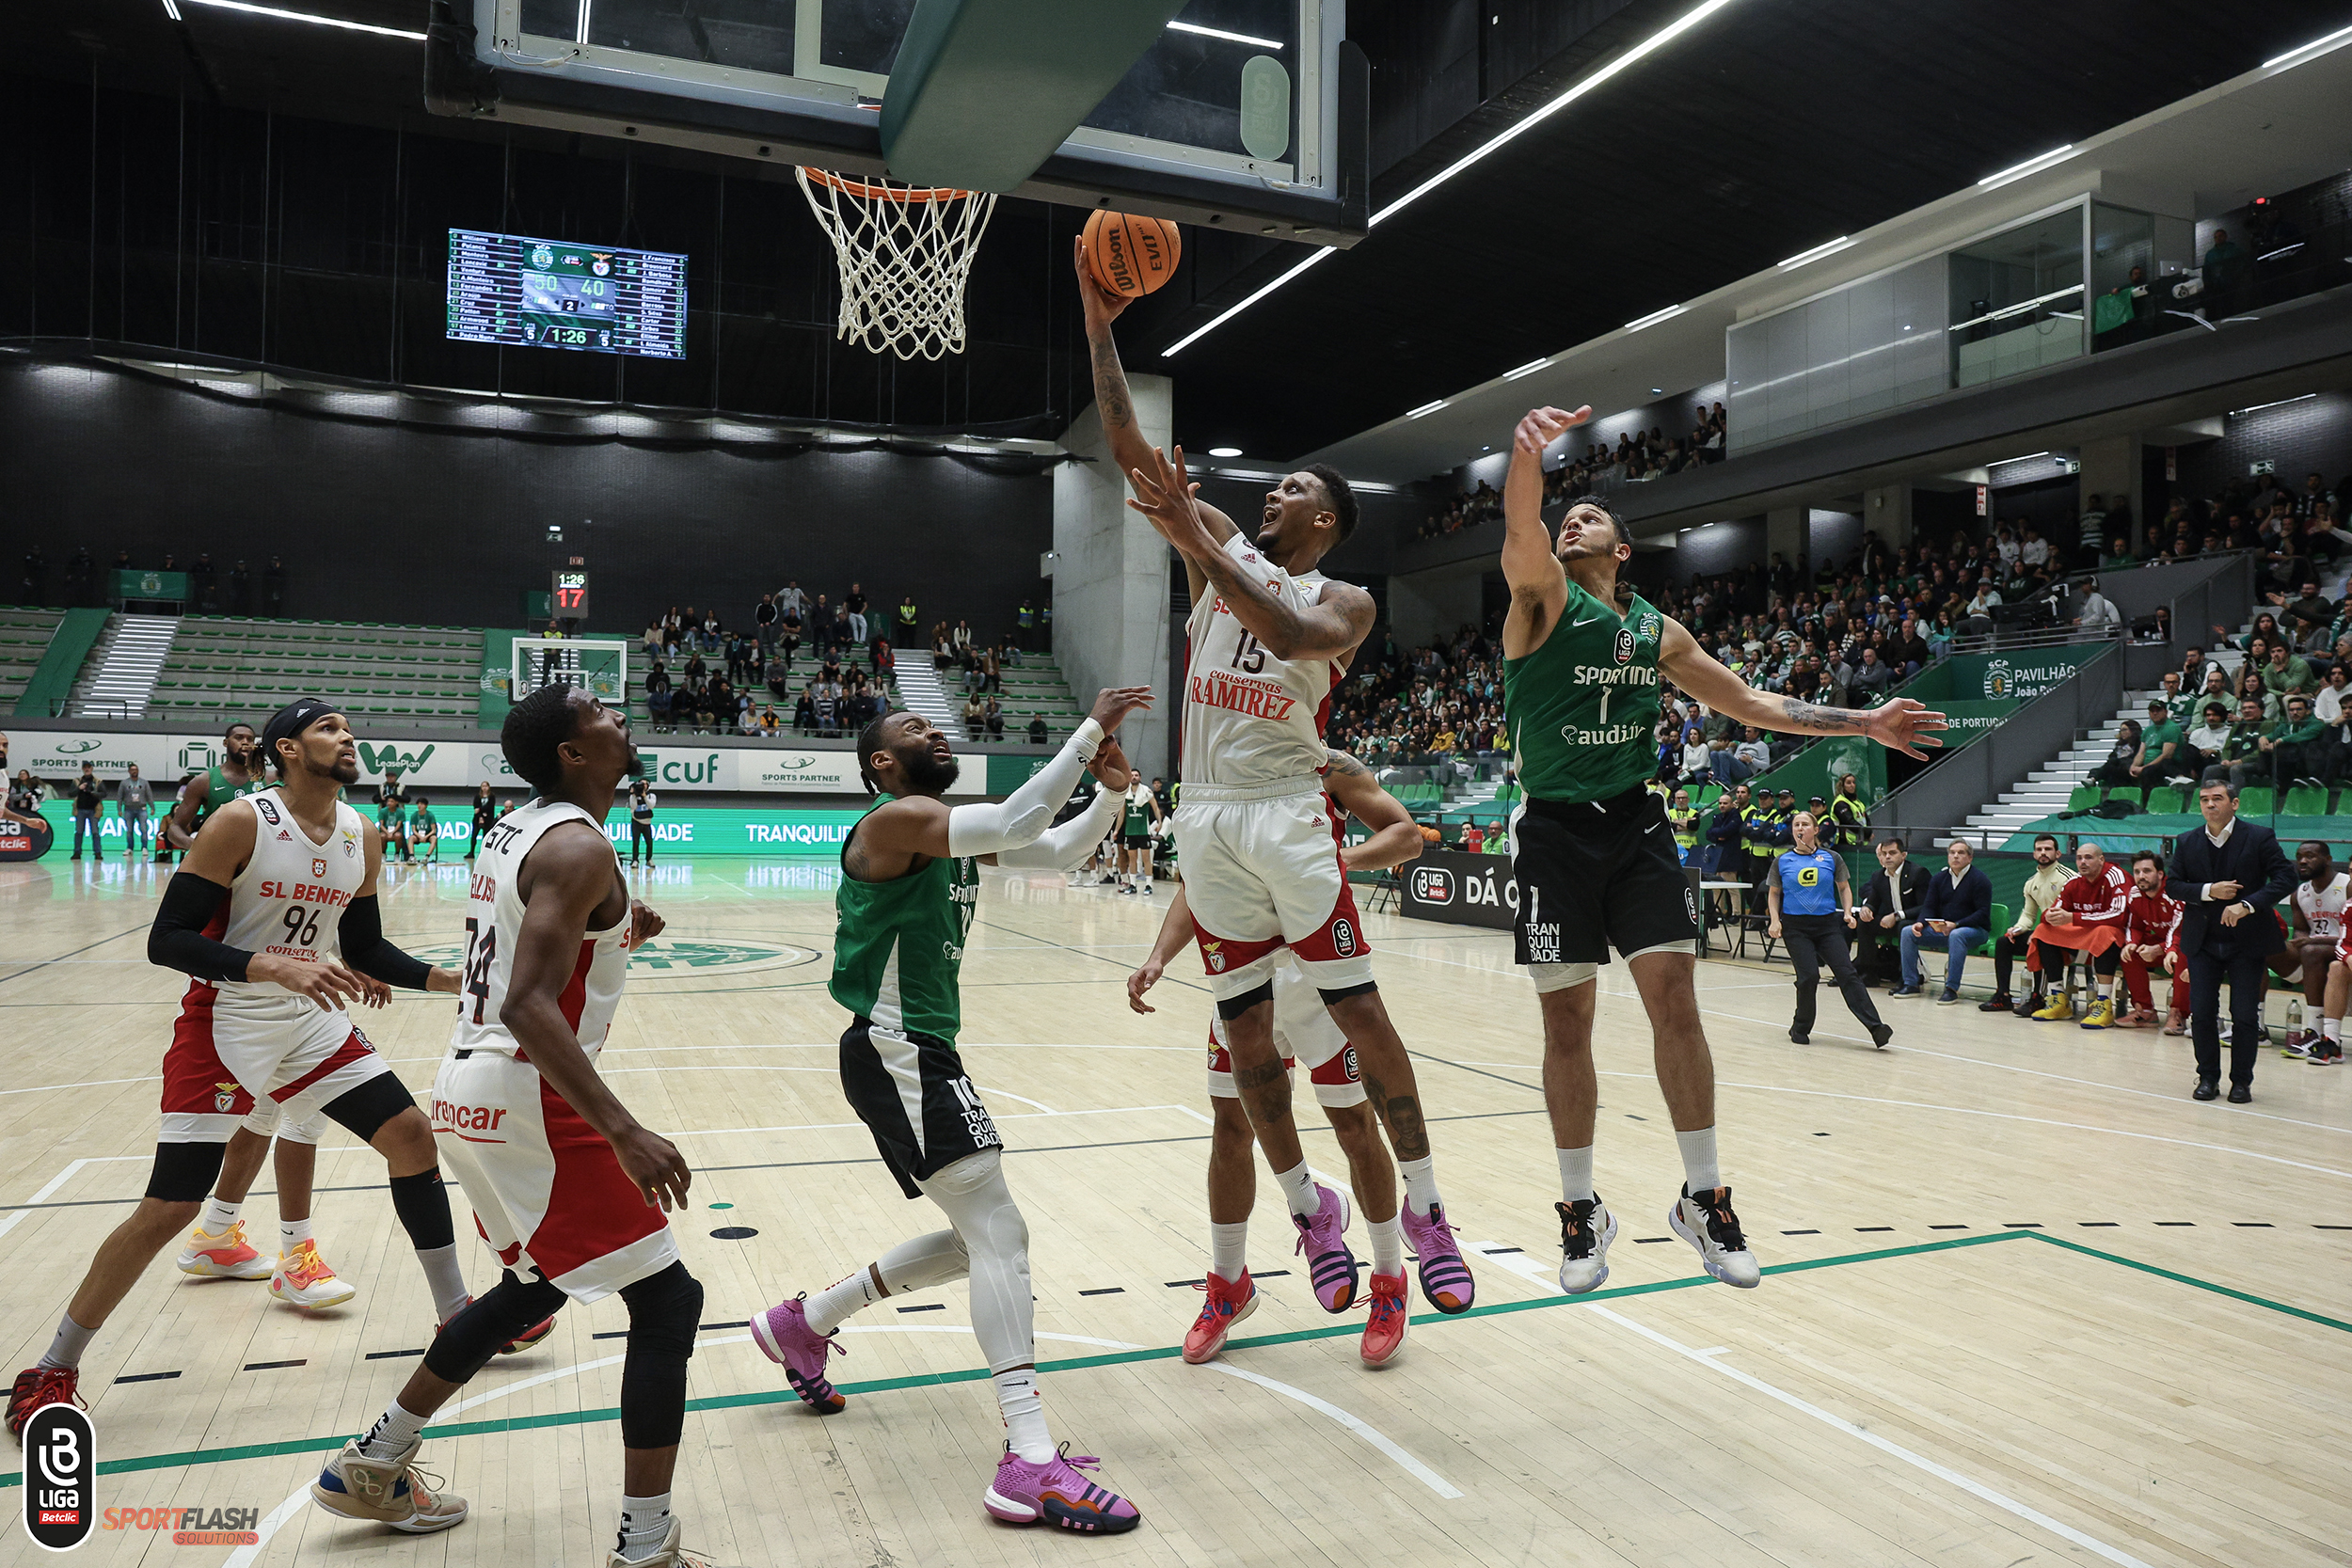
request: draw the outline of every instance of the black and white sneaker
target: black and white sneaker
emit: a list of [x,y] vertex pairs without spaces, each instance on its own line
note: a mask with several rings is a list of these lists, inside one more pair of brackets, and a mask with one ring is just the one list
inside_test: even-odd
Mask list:
[[1748,1245],[1730,1202],[1730,1190],[1727,1186],[1694,1195],[1685,1189],[1667,1215],[1671,1228],[1697,1251],[1706,1271],[1717,1280],[1740,1288],[1755,1288],[1760,1281],[1760,1269]]
[[2330,1066],[2341,1064],[2344,1056],[2341,1041],[2327,1038],[2323,1037],[2309,1047],[2305,1054],[2307,1060],[2311,1065]]
[[1554,1204],[1562,1221],[1564,1258],[1558,1275],[1561,1289],[1567,1294],[1583,1294],[1599,1287],[1610,1275],[1605,1257],[1619,1229],[1616,1220],[1597,1196],[1590,1199]]

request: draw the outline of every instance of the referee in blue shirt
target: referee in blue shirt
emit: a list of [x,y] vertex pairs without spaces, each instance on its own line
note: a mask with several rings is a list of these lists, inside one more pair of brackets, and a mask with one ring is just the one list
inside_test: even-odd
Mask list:
[[1819,821],[1810,811],[1797,812],[1788,823],[1794,847],[1776,856],[1768,886],[1771,937],[1785,942],[1795,967],[1797,1001],[1789,1035],[1793,1043],[1807,1043],[1815,1016],[1820,965],[1826,960],[1852,1015],[1867,1028],[1875,1047],[1883,1048],[1891,1037],[1891,1028],[1882,1022],[1848,952],[1847,930],[1855,923],[1849,873],[1843,856],[1819,843]]

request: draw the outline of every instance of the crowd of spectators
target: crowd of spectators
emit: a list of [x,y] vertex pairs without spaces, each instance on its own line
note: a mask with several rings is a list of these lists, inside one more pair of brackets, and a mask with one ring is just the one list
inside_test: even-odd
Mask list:
[[[644,685],[651,728],[658,733],[787,734],[838,737],[899,706],[895,697],[899,645],[920,644],[922,619],[913,595],[905,596],[887,618],[871,605],[860,583],[852,582],[837,601],[822,591],[811,596],[795,580],[761,597],[747,623],[729,627],[717,610],[674,606],[648,624],[640,640],[646,664]],[[932,662],[944,688],[961,687],[968,739],[1004,739],[1007,727],[999,698],[1004,673],[1050,636],[1051,609],[1025,599],[1012,613],[1013,631],[991,644],[979,641],[967,619],[935,622],[930,634]],[[1028,739],[1042,744],[1042,719],[1028,725]]]
[[10,602],[30,607],[101,608],[116,602],[117,572],[156,572],[187,575],[186,609],[194,613],[275,616],[282,614],[286,590],[286,570],[279,557],[272,556],[257,573],[246,559],[236,559],[223,571],[206,551],[186,558],[167,551],[158,558],[137,557],[124,548],[103,566],[86,546],[79,546],[63,562],[53,566],[40,544],[35,542],[24,552]]
[[[1545,503],[1549,508],[1586,495],[1608,493],[1626,483],[1643,483],[1723,458],[1725,443],[1725,412],[1723,403],[1698,408],[1689,435],[1669,439],[1661,426],[1621,434],[1613,447],[1602,442],[1587,442],[1582,451],[1545,473]],[[1502,518],[1502,494],[1488,482],[1481,479],[1473,489],[1457,495],[1445,510],[1427,518],[1413,536],[1419,539],[1438,537]]]

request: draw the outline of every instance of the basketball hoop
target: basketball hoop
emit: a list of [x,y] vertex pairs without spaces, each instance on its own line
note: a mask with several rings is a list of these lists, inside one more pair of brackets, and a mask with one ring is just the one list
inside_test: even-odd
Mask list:
[[904,185],[883,179],[857,179],[803,166],[796,170],[801,188],[834,245],[841,293],[836,336],[878,354],[887,348],[902,358],[935,358],[965,347],[964,296],[970,266],[997,198],[990,193]]

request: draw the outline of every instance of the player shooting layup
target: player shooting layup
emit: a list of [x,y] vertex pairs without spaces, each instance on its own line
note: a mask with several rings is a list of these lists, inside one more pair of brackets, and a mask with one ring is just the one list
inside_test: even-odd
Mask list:
[[[1091,280],[1081,244],[1077,264],[1101,417],[1113,453],[1140,498],[1131,501],[1184,557],[1193,602],[1182,741],[1183,790],[1175,826],[1190,908],[1216,1004],[1228,1021],[1234,1084],[1311,1256],[1343,1253],[1349,1209],[1342,1196],[1312,1181],[1290,1108],[1290,1085],[1273,1038],[1272,973],[1285,945],[1317,989],[1333,1021],[1357,1050],[1365,1085],[1398,1157],[1407,1191],[1395,1221],[1369,1222],[1375,1275],[1401,1275],[1405,1239],[1418,1255],[1422,1292],[1439,1312],[1459,1313],[1473,1305],[1474,1283],[1444,1216],[1413,1069],[1373,981],[1368,944],[1330,835],[1321,777],[1327,760],[1321,734],[1329,693],[1375,620],[1374,601],[1361,588],[1323,578],[1315,565],[1352,531],[1359,512],[1345,479],[1326,465],[1289,473],[1267,495],[1254,546],[1225,514],[1197,499],[1178,449],[1173,465],[1139,434],[1110,327],[1123,303]],[[1352,1257],[1345,1284],[1317,1298],[1333,1313],[1355,1301]]]
[[1685,1166],[1686,1183],[1668,1218],[1716,1279],[1749,1288],[1760,1280],[1717,1167],[1713,1070],[1693,990],[1698,913],[1652,780],[1661,675],[1712,710],[1763,729],[1866,736],[1915,758],[1945,719],[1902,697],[1871,710],[1827,709],[1753,689],[1702,650],[1688,631],[1618,582],[1619,565],[1632,555],[1628,533],[1604,505],[1587,499],[1569,507],[1555,546],[1540,520],[1543,450],[1591,413],[1534,409],[1518,424],[1504,490],[1506,531],[1501,561],[1513,595],[1503,633],[1507,725],[1524,797],[1510,827],[1519,900],[1515,952],[1538,990],[1545,1031],[1544,1085],[1564,1188],[1562,1290],[1580,1294],[1601,1284],[1616,1223],[1594,1192],[1592,1171],[1597,1085],[1591,1046],[1598,968],[1613,943],[1625,958],[1653,1027],[1656,1069]]

